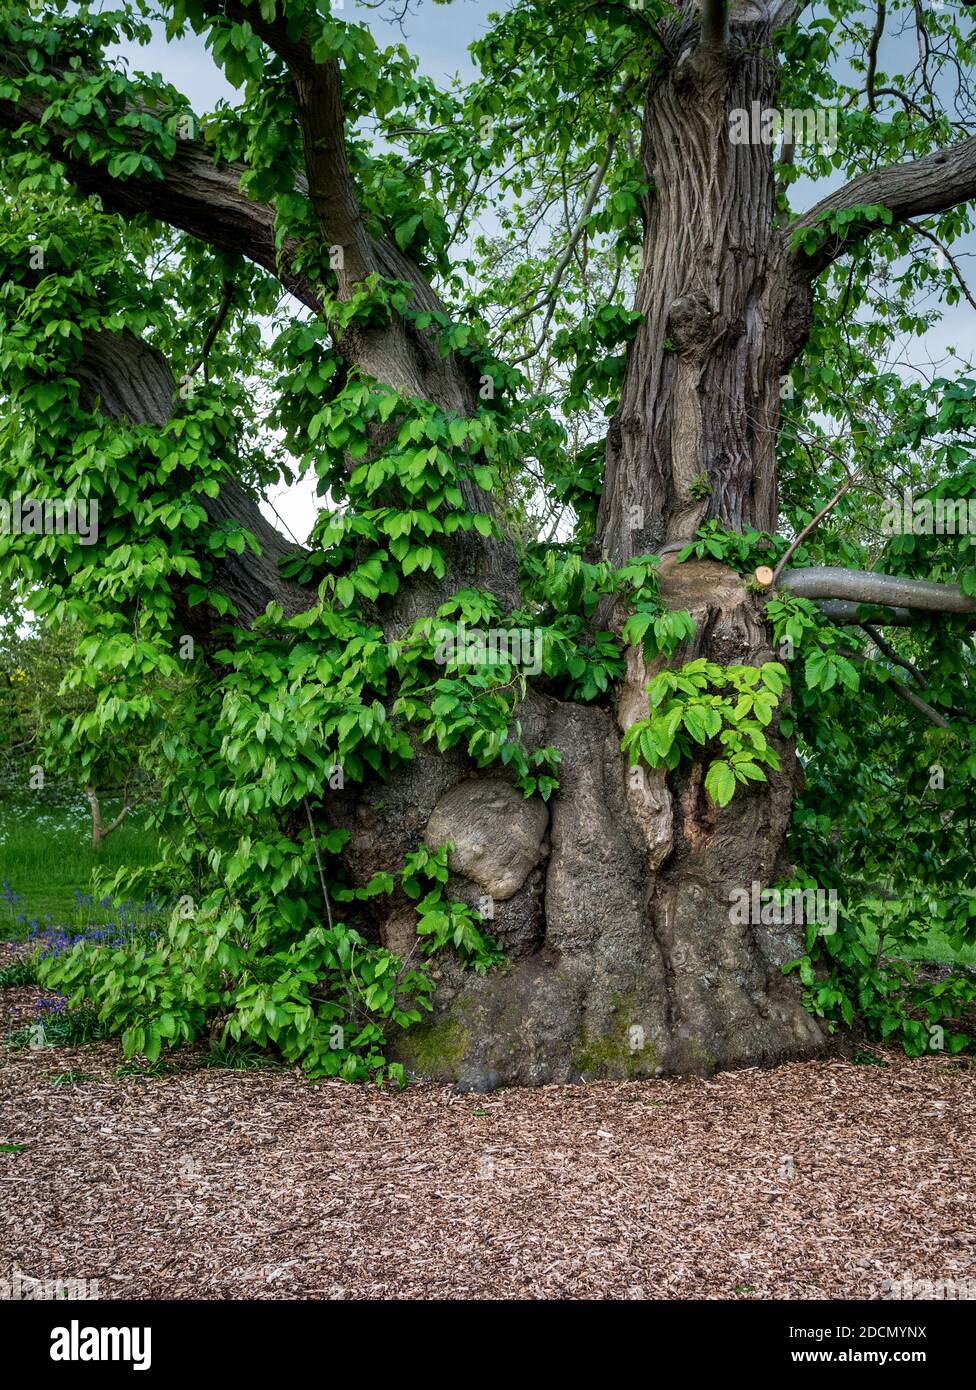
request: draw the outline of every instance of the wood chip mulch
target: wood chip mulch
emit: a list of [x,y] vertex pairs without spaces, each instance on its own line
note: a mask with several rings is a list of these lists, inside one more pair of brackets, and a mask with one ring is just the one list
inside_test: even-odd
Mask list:
[[548,1087],[479,1097],[440,1087],[413,1087],[400,1093],[308,1080],[293,1071],[238,1072],[188,1068],[157,1078],[115,1076],[121,1058],[115,1045],[0,1052],[0,1143],[28,1145],[21,1153],[0,1153],[0,1278],[97,1279],[100,1298],[441,1299],[883,1298],[884,1280],[976,1280],[976,1071],[963,1061],[883,1053],[884,1067],[828,1061],[728,1073],[709,1079]]

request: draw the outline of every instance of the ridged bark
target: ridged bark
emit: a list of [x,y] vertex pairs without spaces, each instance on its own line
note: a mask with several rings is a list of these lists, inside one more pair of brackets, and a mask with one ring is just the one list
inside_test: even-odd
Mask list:
[[647,89],[641,152],[647,186],[644,209],[647,236],[635,303],[643,317],[630,351],[620,404],[609,433],[606,475],[599,513],[598,537],[601,549],[618,562],[693,536],[702,520],[715,517],[728,529],[776,529],[778,514],[775,447],[780,415],[781,379],[805,342],[810,320],[810,287],[797,271],[776,212],[773,150],[769,144],[733,142],[731,112],[775,107],[777,74],[769,56],[769,24],[733,25],[729,46],[717,53],[693,49]]

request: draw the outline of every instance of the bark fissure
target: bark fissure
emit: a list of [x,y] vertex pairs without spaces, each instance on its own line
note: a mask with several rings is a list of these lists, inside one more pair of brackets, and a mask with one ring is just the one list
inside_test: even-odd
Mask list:
[[766,23],[733,24],[727,50],[697,50],[647,88],[641,155],[649,187],[645,200],[646,246],[635,306],[643,316],[629,354],[619,409],[609,434],[606,473],[597,526],[601,550],[618,562],[692,536],[704,519],[715,517],[730,529],[776,529],[778,507],[775,460],[782,377],[802,347],[809,321],[809,290],[797,275],[774,217],[775,173],[769,145],[736,139],[731,113],[773,106],[777,79],[764,47],[770,36]]

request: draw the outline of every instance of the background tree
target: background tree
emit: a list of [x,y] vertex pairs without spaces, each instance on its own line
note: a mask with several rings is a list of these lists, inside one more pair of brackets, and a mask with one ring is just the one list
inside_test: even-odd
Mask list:
[[[146,39],[141,3],[110,14],[6,11],[0,99],[5,184],[3,463],[23,489],[97,496],[104,521],[97,546],[19,536],[6,542],[6,564],[43,590],[42,613],[83,627],[85,656],[115,674],[99,716],[121,729],[141,714],[134,681],[161,676],[154,750],[174,849],[159,877],[181,902],[166,942],[124,971],[80,953],[58,976],[94,996],[139,1053],[199,1033],[210,1017],[317,1070],[381,1074],[388,1045],[422,1071],[476,1085],[702,1069],[816,1054],[828,1041],[823,1016],[865,1017],[918,1050],[972,992],[964,978],[927,989],[868,950],[874,883],[893,879],[906,818],[939,751],[946,799],[924,801],[909,869],[958,941],[971,933],[973,894],[959,877],[969,835],[973,769],[969,631],[976,586],[969,537],[883,537],[880,498],[895,485],[970,493],[972,381],[910,378],[894,367],[900,340],[932,322],[924,295],[951,302],[963,292],[953,251],[976,189],[976,139],[969,134],[972,17],[952,10],[831,4],[515,4],[476,48],[483,80],[445,92],[423,77],[400,45],[381,51],[368,30],[301,0],[178,0],[162,7],[170,39],[197,30],[241,97],[200,123],[170,84],[108,62],[107,44]],[[793,813],[801,881],[845,890],[840,932],[731,919],[730,893],[791,874],[786,838]],[[317,478],[325,504],[305,550],[275,532],[254,500],[291,462]],[[446,624],[537,632],[545,654],[538,679],[513,662],[438,662]],[[837,147],[732,139],[739,112],[839,107]],[[895,19],[918,30],[918,67],[891,78],[880,69],[882,33]],[[800,214],[790,208],[792,184],[843,170],[847,181]],[[439,958],[435,1023],[416,1028],[432,977],[412,967],[450,942],[462,959]],[[906,741],[895,739],[888,689],[918,716]],[[198,650],[197,682],[171,683],[185,638]],[[777,572],[775,591],[748,579],[760,561]],[[498,234],[473,236],[486,212]]]
[[[40,774],[46,783],[54,778],[74,783],[85,796],[91,817],[91,844],[96,853],[125,820],[144,788],[139,769],[140,749],[132,736],[123,739],[112,721],[105,727],[106,694],[103,683],[84,682],[84,672],[74,667],[75,650],[82,633],[55,625],[45,629],[26,623],[11,603],[9,620],[0,627],[0,677],[4,694],[0,711],[0,752],[8,766],[8,776],[24,791],[37,785],[33,779]],[[120,800],[119,810],[106,821],[102,811],[106,795]]]

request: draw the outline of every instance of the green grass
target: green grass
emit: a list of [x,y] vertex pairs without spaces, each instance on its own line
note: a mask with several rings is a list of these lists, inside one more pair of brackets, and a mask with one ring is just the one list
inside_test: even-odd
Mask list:
[[117,1079],[132,1077],[147,1079],[159,1079],[166,1076],[179,1073],[180,1069],[179,1065],[171,1060],[160,1058],[156,1062],[143,1064],[134,1061],[126,1063],[116,1068],[113,1076]]
[[[902,942],[886,937],[883,954],[905,959],[976,968],[976,945],[953,945],[941,931],[933,928],[925,937],[917,941]],[[861,938],[866,949],[873,956],[877,953],[878,940],[877,931],[865,927]],[[879,914],[882,905],[874,902]]]
[[[78,927],[109,922],[112,912],[99,906],[97,893],[93,905],[80,907],[74,894],[93,894],[93,873],[99,869],[110,875],[124,867],[138,867],[153,863],[159,857],[156,835],[139,823],[138,817],[130,817],[108,838],[99,854],[90,847],[90,825],[74,809],[29,802],[0,789],[0,882],[8,882],[21,901],[13,907],[0,898],[0,939],[21,939],[27,935],[32,918],[43,924],[49,914],[57,925]],[[103,812],[108,823],[117,813],[117,805],[108,800]],[[28,921],[18,924],[13,918],[23,915]]]
[[197,1062],[198,1067],[232,1070],[280,1069],[284,1064],[273,1052],[254,1047],[214,1042],[206,1052],[202,1054]]
[[20,957],[11,965],[4,967],[0,967],[0,989],[9,989],[27,986],[36,982],[37,976],[37,966],[33,957]]
[[96,1009],[87,1004],[75,1008],[48,1012],[31,1024],[27,1024],[7,1034],[5,1041],[8,1046],[15,1049],[30,1048],[34,1042],[37,1023],[43,1024],[44,1046],[78,1047],[93,1042],[105,1040],[111,1036],[108,1024],[100,1020]]
[[933,929],[924,941],[914,945],[908,945],[905,949],[905,956],[910,959],[926,960],[949,965],[956,964],[976,968],[976,945],[953,946],[943,933]]

